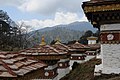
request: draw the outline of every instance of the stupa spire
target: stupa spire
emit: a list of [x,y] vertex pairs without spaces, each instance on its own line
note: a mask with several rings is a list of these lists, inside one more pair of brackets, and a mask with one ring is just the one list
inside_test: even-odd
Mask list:
[[60,39],[59,37],[56,37],[56,43],[54,44],[61,44]]
[[42,36],[40,45],[43,45],[41,46],[46,45],[45,39],[43,34]]

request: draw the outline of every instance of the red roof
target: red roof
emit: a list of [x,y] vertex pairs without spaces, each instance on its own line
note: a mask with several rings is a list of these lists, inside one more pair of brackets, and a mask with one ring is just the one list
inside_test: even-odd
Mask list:
[[41,62],[39,62],[35,60],[28,58],[25,57],[25,56],[18,53],[4,52],[0,52],[0,77],[13,77],[22,76],[32,71],[42,68],[43,67],[47,65]]
[[52,47],[53,47],[57,50],[62,53],[67,53],[69,49],[69,47],[61,43],[57,44],[52,45]]
[[21,52],[21,54],[30,55],[55,55],[58,54],[56,55],[61,54],[60,52],[51,46],[47,45],[43,45],[45,46],[39,46],[39,47],[27,49]]
[[91,48],[78,42],[76,42],[73,44],[67,45],[71,48],[69,49],[87,49]]

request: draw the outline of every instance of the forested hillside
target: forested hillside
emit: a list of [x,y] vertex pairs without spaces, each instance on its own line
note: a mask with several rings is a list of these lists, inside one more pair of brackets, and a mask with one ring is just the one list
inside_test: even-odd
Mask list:
[[57,27],[51,30],[45,31],[40,31],[38,30],[31,33],[28,35],[31,35],[31,38],[30,36],[29,40],[33,46],[34,45],[39,44],[41,40],[42,34],[45,38],[45,40],[47,44],[48,44],[52,43],[50,42],[56,39],[57,38],[58,38],[62,41],[60,42],[67,43],[68,41],[75,40],[79,40],[79,38],[85,33],[82,31],[71,30],[64,27]]

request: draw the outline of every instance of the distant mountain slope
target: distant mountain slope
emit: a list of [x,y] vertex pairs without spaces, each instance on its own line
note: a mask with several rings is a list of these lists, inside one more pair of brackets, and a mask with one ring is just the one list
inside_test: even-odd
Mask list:
[[30,32],[29,35],[32,35],[29,39],[32,44],[32,45],[36,45],[36,44],[40,43],[41,39],[41,36],[44,35],[46,42],[49,44],[51,41],[56,39],[56,37],[59,37],[61,41],[61,42],[65,43],[72,40],[79,40],[79,38],[83,35],[85,31],[90,30],[92,30],[94,33],[96,29],[94,29],[90,23],[86,22],[75,22],[70,24],[64,25],[59,25],[51,27],[48,27],[41,29]]
[[94,32],[97,30],[94,28],[93,27],[91,24],[92,23],[86,22],[75,22],[67,25],[66,24],[66,28],[73,30],[84,31],[90,30]]
[[62,25],[57,25],[52,27],[48,27],[40,29],[38,30],[42,32],[45,31],[51,30],[57,27],[66,27],[68,29],[80,31],[85,31],[90,30],[94,32],[97,30],[94,28],[93,27],[89,22],[77,22],[79,21],[71,23],[70,24]]
[[29,34],[32,35],[32,36],[33,37],[29,38],[30,42],[32,42],[33,45],[35,45],[39,43],[40,43],[42,35],[44,35],[45,39],[45,41],[49,44],[51,41],[56,39],[57,37],[60,38],[61,42],[65,43],[66,42],[73,40],[77,40],[85,33],[81,31],[82,32],[79,31],[71,30],[64,27],[57,27],[51,30],[45,31],[43,31],[37,30]]

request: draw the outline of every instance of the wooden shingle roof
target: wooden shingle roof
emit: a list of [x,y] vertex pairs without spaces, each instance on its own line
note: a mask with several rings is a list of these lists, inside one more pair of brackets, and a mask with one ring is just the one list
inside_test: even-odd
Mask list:
[[25,57],[25,56],[18,53],[4,52],[0,52],[0,77],[11,77],[24,76],[24,75],[33,71],[41,68],[46,66],[46,64],[42,62],[39,62],[35,60],[28,58]]
[[52,47],[53,47],[61,53],[67,53],[69,49],[69,47],[61,43],[57,44],[53,44]]
[[58,55],[62,53],[58,53],[60,52],[54,48],[53,47],[48,45],[43,45],[45,46],[40,46],[33,48],[27,49],[23,51],[21,51],[21,54],[30,55]]
[[69,46],[71,50],[83,50],[91,48],[78,42],[76,42],[73,44],[67,45]]

